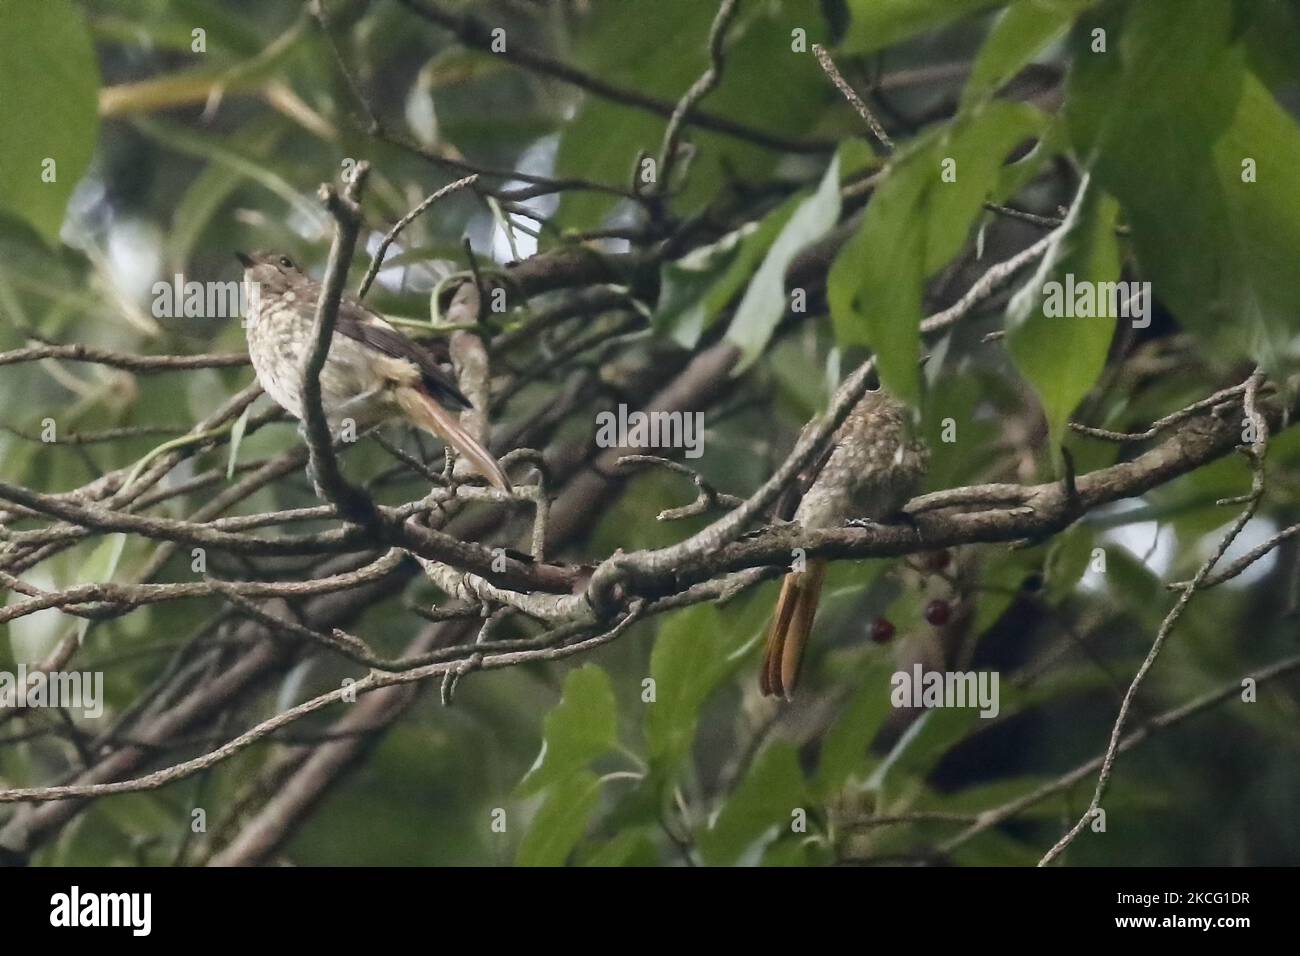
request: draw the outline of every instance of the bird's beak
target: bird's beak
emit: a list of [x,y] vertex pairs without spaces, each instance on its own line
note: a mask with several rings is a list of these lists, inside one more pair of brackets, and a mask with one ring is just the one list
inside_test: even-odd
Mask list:
[[255,261],[252,257],[245,253],[237,250],[234,254],[245,268],[250,268],[255,265]]

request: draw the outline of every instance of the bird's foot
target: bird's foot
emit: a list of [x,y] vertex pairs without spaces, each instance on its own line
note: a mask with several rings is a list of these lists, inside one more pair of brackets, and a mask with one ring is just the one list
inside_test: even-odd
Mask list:
[[306,476],[312,487],[315,494],[320,500],[325,502],[329,501],[328,495],[321,484],[313,462],[309,459],[305,469]]
[[903,525],[909,527],[916,535],[919,541],[921,537],[921,528],[915,516],[908,512],[900,510],[883,520],[868,517],[850,518],[845,521],[845,526],[850,527],[869,529],[879,527]]
[[[319,481],[313,461],[309,455],[305,469],[305,474],[317,497],[323,501],[329,500],[323,488]],[[297,427],[297,432],[300,440],[304,446],[308,444],[307,433],[305,422],[299,420]]]
[[876,526],[904,524],[914,528],[919,526],[915,516],[908,512],[900,510],[881,519],[869,517],[860,517],[845,519],[845,525],[849,527],[857,527],[868,528]]

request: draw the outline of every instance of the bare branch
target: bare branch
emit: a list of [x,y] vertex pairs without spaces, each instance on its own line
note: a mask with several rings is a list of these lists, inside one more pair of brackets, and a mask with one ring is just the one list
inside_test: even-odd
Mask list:
[[320,375],[328,357],[348,271],[362,221],[357,201],[369,171],[369,164],[362,160],[354,168],[352,178],[341,197],[331,186],[321,186],[320,197],[335,218],[335,231],[316,308],[312,333],[312,346],[303,363],[301,386],[301,400],[311,473],[326,497],[339,508],[339,513],[360,524],[373,528],[379,521],[373,502],[365,491],[352,485],[343,477],[333,452],[332,440],[321,403]]
[[49,359],[54,359],[93,363],[142,374],[210,368],[236,367],[250,364],[246,353],[219,353],[215,354],[146,356],[112,351],[79,344],[44,344],[6,352],[0,352],[0,366]]
[[812,50],[823,70],[866,124],[879,143],[888,151],[893,152],[894,143],[870,109],[839,71],[826,49],[820,44],[812,44]]
[[364,297],[381,269],[385,255],[388,249],[402,231],[429,208],[441,199],[448,195],[473,185],[479,180],[479,174],[472,174],[442,187],[428,196],[406,214],[384,235],[358,288],[357,295],[359,299]]

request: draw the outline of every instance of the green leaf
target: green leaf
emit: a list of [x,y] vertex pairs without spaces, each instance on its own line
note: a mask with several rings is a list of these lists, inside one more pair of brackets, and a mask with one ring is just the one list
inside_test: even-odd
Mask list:
[[719,612],[714,606],[701,604],[678,613],[662,625],[651,655],[650,674],[654,681],[655,699],[646,705],[645,732],[651,764],[672,771],[689,755],[700,709],[708,696],[733,667],[727,653],[732,649]]
[[900,781],[924,779],[951,748],[977,730],[981,722],[978,709],[974,707],[948,707],[926,710],[910,725],[872,776],[870,784],[882,790]]
[[0,206],[30,223],[51,246],[57,245],[69,198],[90,163],[98,131],[97,93],[99,85],[98,66],[88,31],[78,8],[68,0],[42,0],[39,4],[17,0],[0,0],[0,102],[5,114],[0,129],[0,175],[6,187],[0,191]]
[[919,332],[924,282],[960,251],[985,201],[994,194],[1005,157],[1016,145],[1041,132],[1046,122],[1042,114],[1027,105],[993,102],[926,135],[896,156],[868,208],[857,233],[846,243],[833,264],[828,279],[828,299],[837,341],[841,346],[870,345],[876,353],[882,383],[898,398],[917,407],[920,401]]
[[693,349],[701,336],[713,323],[722,311],[745,286],[781,230],[799,205],[798,200],[791,199],[771,212],[759,222],[749,223],[725,236],[712,245],[696,250],[679,260],[665,264],[661,273],[661,291],[652,322],[657,333],[668,335],[684,348]]
[[962,97],[963,108],[967,108],[995,94],[998,89],[1032,61],[1040,52],[1066,35],[1075,18],[1093,0],[1019,0],[1001,14],[988,34],[972,66]]
[[796,748],[790,743],[779,741],[768,746],[755,760],[747,775],[722,808],[712,826],[697,835],[697,845],[704,863],[713,866],[734,865],[760,844],[766,842],[791,824],[793,811],[806,810],[809,802]]
[[[1120,287],[1110,286],[1120,278],[1120,256],[1115,231],[1119,205],[1085,180],[1079,196],[1032,278],[1013,296],[1007,311],[1008,348],[1018,368],[1035,389],[1046,416],[1054,452],[1062,443],[1070,414],[1095,383],[1105,363],[1124,297]],[[1092,307],[1077,300],[1085,293],[1092,298]],[[1106,312],[1105,316],[1083,315],[1083,311]],[[1105,290],[1115,288],[1113,297]]]
[[1143,273],[1180,323],[1206,340],[1224,363],[1245,356],[1275,368],[1300,324],[1295,304],[1300,298],[1300,223],[1300,127],[1249,68],[1233,6],[1214,0],[1152,0],[1127,7],[1125,20],[1098,20],[1112,39],[1107,53],[1092,53],[1088,35],[1081,31],[1065,108],[1071,138],[1081,157],[1090,164],[1097,183],[1121,202]]
[[801,203],[783,227],[751,281],[738,307],[727,332],[727,339],[740,347],[742,356],[734,373],[739,374],[761,355],[787,308],[788,301],[785,288],[785,272],[796,254],[830,230],[838,220],[841,211],[839,161],[838,156],[831,161],[816,191]]
[[1088,568],[1096,540],[1095,529],[1085,522],[1081,522],[1053,538],[1046,564],[1045,581],[1051,600],[1055,603],[1063,600],[1072,593]]
[[581,859],[581,865],[590,867],[655,866],[660,863],[660,854],[651,835],[651,828],[639,827],[623,830],[607,842],[593,849]]
[[1005,0],[848,0],[852,20],[842,45],[846,53],[866,53],[875,51],[915,35],[941,27],[950,22],[1001,4]]
[[[780,4],[745,4],[728,33],[727,64],[720,85],[700,104],[702,109],[770,133],[797,138],[813,126],[823,106],[834,101],[812,54],[792,51],[791,30],[805,29],[809,43],[830,41],[818,0],[787,0]],[[580,64],[604,80],[676,103],[708,66],[707,39],[717,6],[697,0],[659,0],[635,6],[636,29],[628,29],[628,9],[622,4],[594,4],[590,31],[579,39],[573,56]],[[631,181],[638,150],[658,159],[667,119],[651,113],[589,96],[563,132],[556,160],[557,173],[622,186]],[[713,200],[733,181],[753,181],[768,175],[781,153],[729,136],[691,126],[684,139],[697,148],[684,182],[674,183],[673,207],[678,214],[689,215]],[[563,228],[590,228],[600,223],[616,200],[596,192],[565,194],[553,222]]]
[[829,842],[805,840],[800,841],[786,840],[773,842],[764,851],[760,865],[766,867],[833,867],[838,862],[835,849]]
[[1249,51],[1251,69],[1276,93],[1295,82],[1294,50],[1300,49],[1300,7],[1294,4],[1280,4],[1267,0],[1241,0],[1242,16],[1250,21],[1244,38]]
[[859,688],[825,736],[820,755],[817,784],[819,792],[825,796],[832,794],[869,763],[868,749],[890,712],[890,675],[894,669],[892,659],[880,654],[861,680]]
[[599,801],[601,784],[598,778],[589,771],[578,771],[555,785],[534,818],[528,832],[520,843],[515,862],[520,866],[560,866],[564,864],[585,832],[591,816]]
[[328,218],[320,206],[309,201],[289,180],[290,165],[272,163],[265,157],[258,155],[241,142],[233,142],[227,137],[220,137],[206,133],[196,133],[181,125],[138,117],[133,124],[144,135],[170,149],[214,163],[250,179],[280,197],[292,208],[310,222],[324,226]]
[[567,675],[560,701],[543,721],[543,746],[534,764],[520,783],[517,792],[522,795],[535,794],[550,784],[563,781],[585,767],[593,760],[617,748],[616,703],[608,674],[597,665],[588,664]]
[[[737,258],[737,245],[730,245],[724,249],[712,246],[695,251],[687,260],[666,263],[661,270],[660,294],[651,322],[656,333],[670,338],[684,349],[692,350],[716,317],[704,302],[710,289],[718,283],[723,273]],[[724,240],[736,238],[739,234],[731,233]]]

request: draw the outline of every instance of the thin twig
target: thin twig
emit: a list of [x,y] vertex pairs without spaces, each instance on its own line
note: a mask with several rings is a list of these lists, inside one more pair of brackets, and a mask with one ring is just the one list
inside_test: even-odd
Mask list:
[[0,352],[0,366],[49,359],[55,359],[99,364],[128,371],[146,374],[173,371],[244,366],[250,362],[247,353],[221,353],[213,354],[144,356],[107,350],[79,344],[43,344],[6,352]]
[[315,312],[311,336],[312,347],[304,359],[301,380],[301,403],[311,473],[319,488],[344,516],[368,527],[377,526],[378,516],[373,501],[365,491],[352,485],[343,477],[333,450],[333,441],[322,406],[320,376],[327,360],[346,283],[346,277],[362,222],[358,199],[369,172],[369,164],[363,160],[355,166],[352,178],[341,195],[330,186],[321,186],[320,197],[335,219],[335,231]]
[[1204,562],[1162,622],[1150,649],[1128,688],[1113,726],[1092,799],[1081,817],[1042,858],[1037,865],[1046,866],[1057,860],[1099,812],[1101,801],[1107,789],[1123,736],[1125,724],[1136,694],[1158,657],[1170,633],[1195,594],[1256,511],[1264,492],[1264,474],[1263,461],[1268,439],[1268,423],[1255,407],[1255,396],[1263,376],[1257,371],[1247,380],[1244,395],[1247,416],[1256,423],[1256,439],[1251,446],[1253,470],[1252,490],[1246,507],[1223,536],[1213,554]]
[[826,49],[820,44],[812,44],[812,50],[823,70],[867,125],[877,140],[888,152],[893,152],[895,145],[875,115],[839,71]]
[[696,471],[677,461],[656,456],[644,455],[625,455],[618,459],[615,466],[621,469],[631,469],[642,466],[652,465],[689,477],[700,491],[694,502],[685,506],[662,510],[656,518],[660,521],[671,521],[703,514],[718,507],[727,508],[739,507],[745,500],[736,496],[719,492]]
[[681,138],[685,125],[698,105],[720,83],[725,62],[725,43],[727,30],[738,8],[738,0],[722,0],[711,26],[708,41],[709,65],[703,74],[695,81],[678,102],[669,119],[659,157],[655,194],[660,195],[667,192],[671,185],[672,171],[678,155]]
[[[527,70],[557,79],[603,99],[644,110],[670,118],[678,104],[651,96],[635,89],[619,87],[583,71],[512,42],[502,51],[494,50],[495,39],[490,28],[471,16],[446,10],[429,0],[398,0],[401,4],[418,16],[455,34],[466,46],[496,55]],[[688,119],[689,124],[721,133],[776,151],[807,153],[824,153],[834,148],[834,144],[817,141],[798,141],[747,126],[723,116],[695,110]]]
[[381,269],[386,252],[398,235],[419,216],[439,200],[450,194],[473,185],[479,180],[479,174],[472,174],[442,187],[428,196],[398,221],[384,236],[371,259],[370,264],[358,288],[357,295],[359,299],[365,296]]

